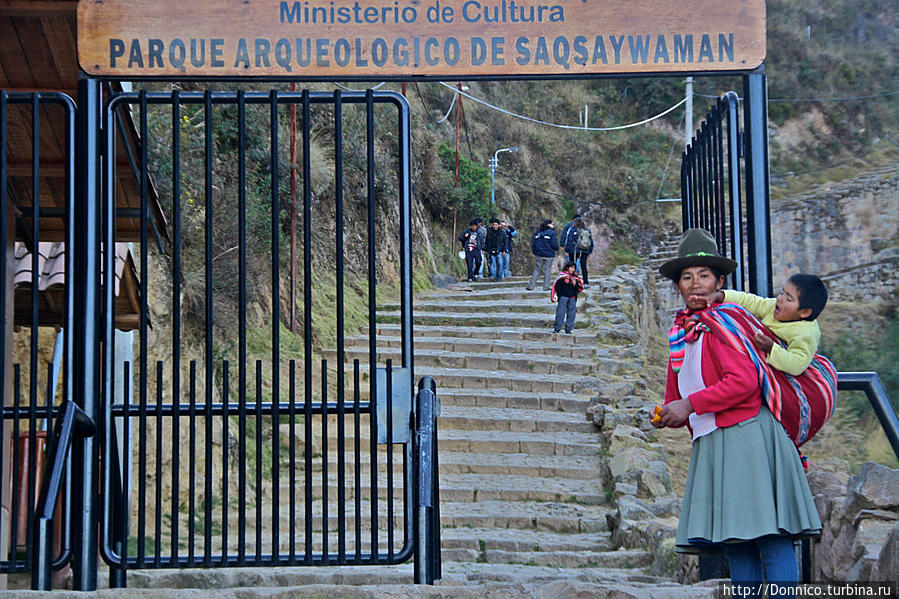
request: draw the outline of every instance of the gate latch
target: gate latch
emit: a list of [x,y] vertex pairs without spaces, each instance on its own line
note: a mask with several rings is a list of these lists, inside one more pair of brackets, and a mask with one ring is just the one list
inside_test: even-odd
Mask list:
[[[391,381],[391,409],[392,443],[408,443],[411,439],[412,389],[412,376],[409,368],[399,368],[393,367]],[[377,390],[377,439],[379,444],[387,444],[387,368],[378,368],[376,384]]]

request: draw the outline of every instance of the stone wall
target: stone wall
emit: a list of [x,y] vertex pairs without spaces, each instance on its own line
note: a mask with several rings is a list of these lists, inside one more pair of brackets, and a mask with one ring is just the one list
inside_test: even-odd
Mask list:
[[894,164],[849,181],[822,186],[809,193],[773,201],[771,211],[773,263],[773,281],[776,289],[793,273],[802,271],[819,275],[827,283],[832,299],[842,301],[893,300],[899,283],[899,164]]

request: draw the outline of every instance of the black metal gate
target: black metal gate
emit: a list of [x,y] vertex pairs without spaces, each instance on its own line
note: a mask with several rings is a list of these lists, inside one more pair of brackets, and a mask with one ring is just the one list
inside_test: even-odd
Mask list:
[[[0,260],[0,278],[6,289],[0,296],[0,316],[4,324],[0,345],[0,386],[4,399],[0,408],[0,464],[3,505],[9,507],[9,539],[0,558],[0,571],[12,573],[31,570],[35,557],[31,534],[34,527],[34,507],[38,499],[41,477],[46,468],[46,444],[58,432],[54,420],[61,404],[72,401],[73,288],[71,282],[72,257],[65,247],[71,247],[72,231],[66,224],[74,206],[74,145],[75,103],[63,93],[10,93],[0,90],[0,244],[7,258]],[[56,518],[62,522],[56,545],[47,549],[51,560],[59,568],[71,557],[69,530],[71,519],[70,502],[64,497]]]
[[[105,181],[102,246],[105,273],[115,267],[115,115],[125,106],[134,111],[142,144],[136,167],[141,176],[138,319],[133,343],[115,335],[115,289],[104,280],[102,515],[102,557],[117,569],[266,565],[387,564],[411,558],[417,526],[413,408],[409,124],[408,105],[400,94],[365,92],[185,92],[120,94],[108,101],[105,111]],[[291,332],[282,313],[291,259],[285,257],[289,207],[286,186],[294,168],[303,186],[298,214],[301,299],[299,331]],[[395,304],[402,341],[400,365],[378,357],[379,306]],[[158,249],[151,244],[151,216],[147,199],[149,186],[156,184],[169,224]],[[300,109],[301,164],[285,159],[285,119],[291,104]],[[349,344],[366,349],[364,358],[350,359]],[[166,296],[150,297],[152,287],[169,286]]]
[[744,75],[743,106],[744,128],[740,128],[740,110],[741,100],[735,92],[728,92],[715,101],[683,154],[681,167],[682,219],[683,229],[698,227],[709,230],[715,238],[719,248],[740,265],[733,274],[731,284],[734,289],[751,291],[765,295],[771,295],[770,221],[768,191],[767,120],[767,96],[764,70]]

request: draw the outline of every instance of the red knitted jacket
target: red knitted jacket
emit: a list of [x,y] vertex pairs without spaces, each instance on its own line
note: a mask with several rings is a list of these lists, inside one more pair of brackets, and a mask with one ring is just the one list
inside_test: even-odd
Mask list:
[[[703,381],[707,388],[690,395],[689,400],[696,414],[714,413],[717,427],[728,427],[756,416],[760,411],[762,400],[759,379],[752,362],[722,341],[713,333],[703,333],[703,341],[701,364]],[[678,380],[669,361],[664,402],[668,403],[681,398],[678,389]]]

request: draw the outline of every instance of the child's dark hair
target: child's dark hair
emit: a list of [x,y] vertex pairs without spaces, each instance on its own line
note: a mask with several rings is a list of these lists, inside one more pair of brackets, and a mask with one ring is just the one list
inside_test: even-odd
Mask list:
[[791,276],[787,281],[795,286],[799,294],[799,309],[811,309],[811,314],[803,320],[811,321],[816,319],[825,306],[828,298],[828,292],[826,287],[819,277],[810,274],[798,273]]

